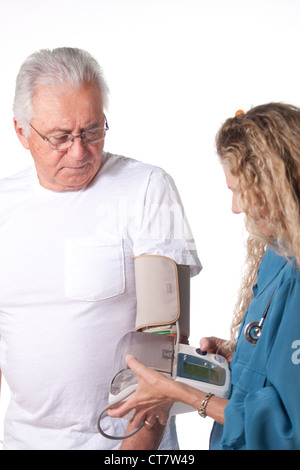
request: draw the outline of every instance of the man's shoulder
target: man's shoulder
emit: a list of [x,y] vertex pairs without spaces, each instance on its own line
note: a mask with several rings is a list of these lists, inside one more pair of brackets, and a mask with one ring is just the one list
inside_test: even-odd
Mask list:
[[143,162],[133,158],[107,152],[104,152],[102,162],[101,168],[101,172],[107,172],[117,174],[130,172],[129,174],[132,176],[143,176],[148,177],[155,174],[162,175],[168,174],[161,168],[153,164]]
[[24,185],[24,187],[27,185],[31,178],[33,173],[33,168],[34,167],[30,166],[16,173],[15,173],[4,178],[0,179],[0,192],[10,191],[16,189],[21,189]]

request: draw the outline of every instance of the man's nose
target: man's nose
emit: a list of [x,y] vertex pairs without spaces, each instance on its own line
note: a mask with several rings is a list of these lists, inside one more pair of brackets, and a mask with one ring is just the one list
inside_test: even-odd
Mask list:
[[73,141],[71,146],[69,147],[68,152],[69,154],[72,158],[81,159],[86,155],[87,148],[86,150],[86,145],[81,136],[82,135],[78,135],[73,137]]

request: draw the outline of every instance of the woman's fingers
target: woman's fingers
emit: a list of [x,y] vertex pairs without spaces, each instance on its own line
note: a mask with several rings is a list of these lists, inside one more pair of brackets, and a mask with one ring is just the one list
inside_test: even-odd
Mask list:
[[128,366],[131,369],[139,376],[144,377],[145,373],[147,376],[148,368],[145,366],[140,362],[132,355],[128,354],[125,359]]
[[202,351],[206,351],[206,352],[215,354],[215,353],[219,354],[223,356],[227,359],[228,363],[230,363],[232,358],[234,348],[232,348],[224,347],[225,343],[229,344],[225,340],[215,337],[205,337],[200,339],[200,348]]

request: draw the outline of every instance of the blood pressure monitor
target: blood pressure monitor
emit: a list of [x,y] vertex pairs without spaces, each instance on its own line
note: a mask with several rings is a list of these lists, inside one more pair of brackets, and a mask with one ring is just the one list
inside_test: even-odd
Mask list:
[[[230,373],[228,364],[225,358],[217,354],[206,353],[197,348],[175,342],[173,336],[152,333],[130,332],[123,337],[117,345],[114,364],[113,376],[109,393],[109,403],[101,412],[98,418],[97,425],[99,431],[105,438],[118,440],[128,438],[140,430],[142,426],[130,434],[123,436],[112,436],[105,433],[101,427],[101,419],[107,409],[120,402],[127,399],[136,389],[138,384],[138,376],[126,365],[126,354],[132,354],[146,366],[153,369],[178,382],[182,382],[207,393],[211,393],[223,398],[228,398],[230,391]],[[177,402],[170,408],[169,416],[195,411],[194,408],[181,402]],[[123,418],[131,419],[134,414],[134,410]]]
[[[182,335],[189,338],[190,296],[190,266],[177,265],[174,260],[160,255],[145,254],[134,258],[137,306],[136,325],[136,331],[130,332],[122,337],[116,348],[112,380],[109,393],[109,402],[99,415],[97,423],[99,432],[105,437],[112,439],[124,439],[136,433],[139,429],[126,436],[108,436],[101,428],[100,423],[102,415],[113,405],[126,399],[137,389],[138,377],[126,364],[126,354],[134,355],[143,365],[160,372],[169,378],[189,385],[206,393],[211,393],[223,398],[227,398],[230,391],[230,372],[227,362],[222,356],[203,352],[199,349],[179,343],[173,336],[174,331],[178,339]],[[170,415],[194,411],[195,409],[181,402],[177,402],[170,408]],[[131,418],[132,413],[126,417]]]
[[[180,344],[176,363],[176,376],[174,380],[185,383],[204,392],[210,393],[223,398],[228,398],[230,390],[230,373],[228,364],[225,358],[217,354],[212,354],[204,352],[197,348]],[[195,410],[180,402],[174,404],[171,410],[171,414],[177,414]]]
[[[109,405],[111,406],[116,403],[123,400],[136,390],[137,384],[137,375],[127,367],[125,358],[127,354],[132,354],[143,364],[162,373],[171,379],[185,383],[195,388],[208,393],[212,393],[223,398],[227,398],[230,390],[230,373],[228,364],[225,358],[217,354],[212,354],[204,352],[197,348],[182,344],[175,344],[174,337],[166,335],[136,332],[130,332],[122,338],[116,349],[115,366],[115,374],[110,386]],[[170,415],[174,415],[187,412],[195,411],[195,409],[181,402],[176,402],[172,407],[170,411]]]

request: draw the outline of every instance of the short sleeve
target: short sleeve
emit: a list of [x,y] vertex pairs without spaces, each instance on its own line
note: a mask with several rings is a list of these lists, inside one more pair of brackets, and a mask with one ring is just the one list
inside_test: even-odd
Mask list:
[[134,255],[151,254],[166,256],[174,260],[177,264],[188,265],[191,269],[191,275],[193,276],[199,273],[202,267],[198,256],[194,238],[185,213],[178,191],[172,178],[162,170],[155,168],[150,174],[146,191],[140,228],[134,240]]

